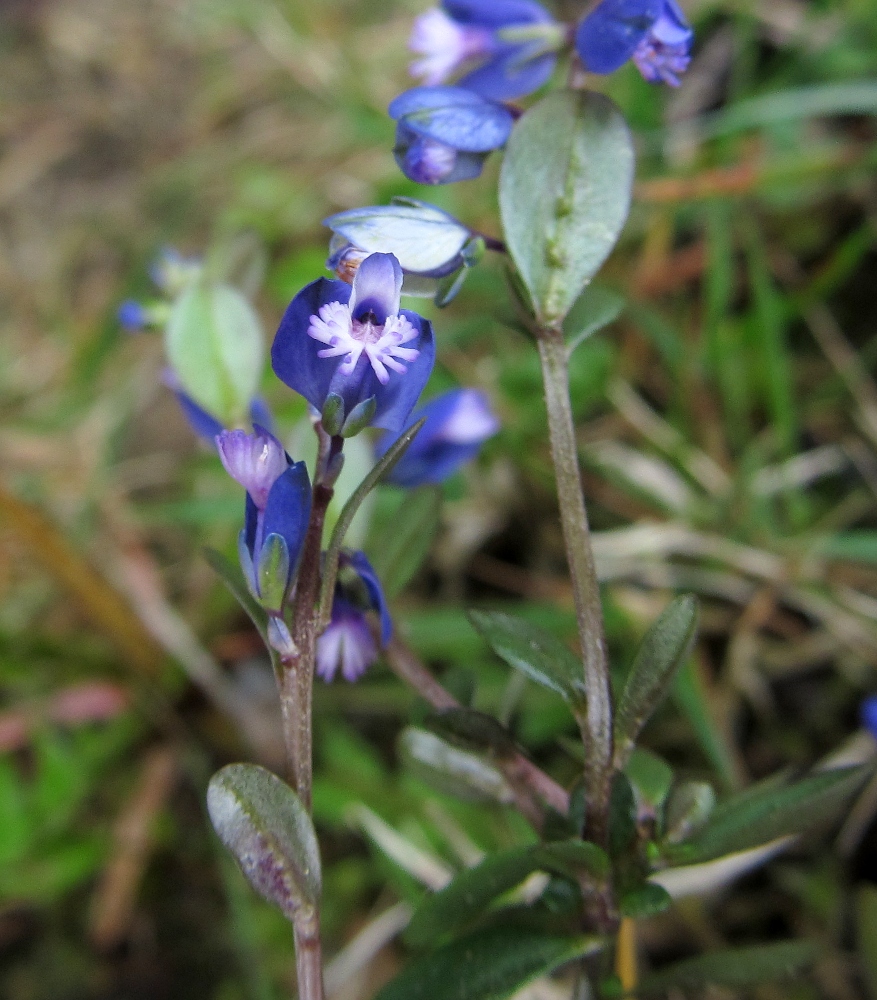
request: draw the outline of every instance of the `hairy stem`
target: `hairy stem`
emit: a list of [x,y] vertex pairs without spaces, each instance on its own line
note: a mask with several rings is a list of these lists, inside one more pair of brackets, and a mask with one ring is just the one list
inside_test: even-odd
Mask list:
[[551,445],[563,534],[573,589],[583,661],[587,703],[580,725],[585,746],[585,778],[588,794],[588,835],[599,842],[606,841],[612,773],[612,703],[599,590],[595,570],[587,515],[581,482],[569,388],[566,345],[560,328],[551,327],[539,330],[538,345],[542,368]]
[[[564,789],[521,753],[516,753],[507,757],[496,759],[492,762],[500,769],[516,793],[519,809],[537,830],[541,830],[544,820],[544,805],[549,806],[562,815],[566,815],[569,808],[569,796]],[[412,650],[394,636],[384,651],[388,665],[399,677],[413,688],[437,711],[460,707],[459,703],[435,678]]]
[[319,930],[319,914],[315,912],[305,920],[297,920],[294,925],[296,962],[299,1000],[323,1000],[324,995],[322,969],[321,942]]

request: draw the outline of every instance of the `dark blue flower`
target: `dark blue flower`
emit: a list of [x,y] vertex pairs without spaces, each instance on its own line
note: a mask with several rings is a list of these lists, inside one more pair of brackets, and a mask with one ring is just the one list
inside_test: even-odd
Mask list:
[[564,27],[556,23],[545,9],[532,0],[444,0],[440,9],[434,8],[417,18],[408,47],[421,57],[410,64],[411,75],[422,78],[425,85],[432,86],[444,83],[459,69],[474,63],[474,68],[459,80],[457,84],[493,101],[514,100],[534,92],[548,80],[555,66],[558,49],[564,45],[566,33]]
[[339,670],[346,680],[355,681],[378,657],[378,646],[366,616],[370,610],[379,614],[381,645],[387,645],[392,635],[392,622],[380,582],[371,564],[362,552],[344,552],[341,558],[330,623],[317,641],[316,656],[316,672],[324,681],[331,681]]
[[350,435],[368,424],[397,431],[408,417],[431,373],[435,352],[431,323],[416,314],[399,308],[402,274],[397,258],[391,254],[376,253],[365,258],[356,272],[352,286],[342,281],[319,279],[306,287],[292,301],[281,322],[272,349],[272,365],[279,378],[304,397],[323,415],[324,425],[330,434]]
[[693,33],[676,0],[604,0],[579,23],[576,35],[576,47],[583,64],[588,71],[600,74],[612,73],[631,58],[645,79],[650,82],[664,82],[678,87],[680,76],[688,67]]
[[863,701],[860,707],[860,714],[863,725],[871,734],[877,740],[877,696],[870,696]]
[[247,490],[245,524],[239,540],[239,552],[242,568],[252,593],[273,613],[281,610],[301,552],[310,516],[311,492],[307,470],[304,462],[292,463],[279,441],[267,431],[257,427],[252,435],[240,430],[223,431],[217,436],[216,443],[224,468]]
[[505,144],[513,128],[513,117],[506,107],[484,99],[464,87],[415,87],[403,93],[389,105],[389,113],[397,122],[395,157],[404,174],[418,183],[439,184],[474,178],[480,175],[486,155]]
[[[402,487],[413,488],[423,485],[440,483],[452,475],[460,466],[474,457],[483,443],[498,431],[499,424],[484,393],[473,389],[455,389],[437,397],[412,414],[407,426],[412,425],[422,418],[426,418],[425,423],[399,461],[390,472],[387,481]],[[384,454],[395,439],[393,435],[384,435],[377,444],[376,450],[379,457]]]

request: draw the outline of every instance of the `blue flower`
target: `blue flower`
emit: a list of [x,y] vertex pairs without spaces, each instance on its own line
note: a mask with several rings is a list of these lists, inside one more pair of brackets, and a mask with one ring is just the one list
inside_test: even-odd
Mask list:
[[877,738],[877,696],[870,696],[863,701],[860,708],[860,714],[863,725],[876,740]]
[[604,0],[579,23],[576,35],[576,49],[587,71],[602,74],[612,73],[632,58],[642,76],[649,82],[664,82],[674,86],[679,86],[679,76],[688,68],[693,32],[676,0]]
[[410,275],[434,278],[444,277],[464,266],[463,250],[474,234],[453,216],[434,206],[414,199],[400,198],[385,206],[372,206],[338,213],[324,220],[323,224],[333,231],[333,235],[327,267],[339,273],[339,277],[351,281],[362,260],[371,253],[392,253],[398,260],[403,272],[403,292],[409,295],[406,278]]
[[362,552],[342,553],[330,624],[318,638],[316,650],[316,672],[326,682],[332,681],[339,668],[346,681],[355,681],[378,657],[378,646],[366,616],[368,611],[378,612],[380,620],[380,645],[387,645],[392,635],[392,622],[380,582],[371,564]]
[[352,286],[340,280],[319,279],[307,286],[292,301],[281,322],[272,349],[272,364],[277,376],[321,412],[327,433],[348,436],[369,425],[397,431],[406,421],[430,375],[434,361],[435,349],[431,324],[415,313],[400,309],[402,270],[393,254],[375,253],[364,259],[355,274]]
[[[440,483],[449,477],[464,463],[475,457],[482,444],[499,430],[499,424],[484,393],[474,389],[455,389],[440,395],[412,414],[408,427],[425,417],[426,421],[402,457],[387,477],[388,482],[407,488]],[[391,435],[384,435],[375,447],[379,458],[396,439]]]
[[144,305],[134,300],[124,300],[117,309],[117,318],[121,326],[131,332],[138,332],[150,324],[150,317],[148,311]]
[[302,549],[310,515],[311,491],[307,470],[304,462],[292,463],[279,441],[265,429],[257,427],[252,435],[240,430],[222,431],[216,438],[217,448],[225,470],[247,490],[245,522],[239,541],[239,552],[242,569],[253,594],[271,612],[280,613]]
[[421,57],[411,64],[409,72],[430,86],[444,83],[459,69],[471,63],[476,66],[458,81],[458,85],[494,101],[514,100],[534,92],[549,79],[556,63],[557,51],[565,43],[566,29],[555,22],[545,9],[531,0],[444,0],[441,9],[433,8],[416,19],[408,48]]
[[463,87],[415,87],[403,93],[389,105],[389,113],[397,122],[395,157],[400,168],[407,177],[419,183],[438,184],[470,179],[479,176],[488,153],[506,144],[513,126],[513,116],[505,106],[485,100],[472,91]]

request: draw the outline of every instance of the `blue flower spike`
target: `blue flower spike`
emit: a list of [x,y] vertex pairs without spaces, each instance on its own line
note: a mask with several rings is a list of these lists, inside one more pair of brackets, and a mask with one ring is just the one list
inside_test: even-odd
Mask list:
[[366,616],[368,612],[376,612],[380,620],[380,644],[385,647],[392,635],[392,622],[380,582],[375,571],[363,552],[344,552],[341,558],[339,580],[336,586],[330,623],[317,641],[316,658],[316,672],[325,682],[331,682],[339,671],[346,681],[354,682],[377,660],[379,653],[378,646]]
[[349,437],[370,425],[397,432],[405,423],[431,373],[436,353],[431,323],[417,314],[400,308],[402,270],[395,255],[375,252],[364,259],[356,271],[352,286],[340,280],[319,279],[304,288],[290,304],[282,320],[272,347],[272,365],[279,378],[311,403],[322,415],[324,429],[330,434]]
[[443,84],[460,70],[472,66],[471,70],[458,80],[457,84],[493,101],[517,100],[539,89],[551,76],[557,59],[557,53],[566,43],[566,28],[555,21],[541,5],[531,0],[446,0],[439,8],[434,8],[417,18],[409,42],[409,49],[419,57],[410,66],[411,75],[420,78],[427,87]]
[[435,86],[413,88],[398,96],[389,106],[389,115],[397,121],[396,142],[394,153],[399,167],[408,178],[422,184],[436,185],[471,179],[480,175],[485,160],[490,152],[505,145],[511,133],[514,120],[510,111],[502,105],[486,100],[470,90],[460,87]]
[[586,70],[600,75],[614,72],[630,59],[634,62],[644,79],[652,83],[663,82],[673,86],[679,86],[681,76],[689,65],[693,32],[676,0],[603,0],[579,24],[576,34],[576,48]]
[[311,491],[307,470],[304,462],[292,463],[278,440],[263,428],[257,427],[252,435],[240,430],[223,431],[216,437],[216,445],[225,470],[247,490],[245,526],[240,535],[239,550],[241,565],[253,596],[274,616],[281,613],[302,548],[310,515]]
[[[409,426],[425,417],[425,423],[409,447],[387,477],[388,482],[407,488],[441,483],[455,473],[462,465],[475,457],[483,443],[499,431],[499,422],[491,409],[486,394],[479,390],[465,388],[452,390],[437,397],[415,412],[409,422]],[[375,448],[380,458],[394,441],[393,435],[384,435]]]

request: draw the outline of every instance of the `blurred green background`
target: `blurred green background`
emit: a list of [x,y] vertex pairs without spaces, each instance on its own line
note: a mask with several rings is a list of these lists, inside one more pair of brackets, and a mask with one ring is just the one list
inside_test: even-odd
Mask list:
[[[231,553],[243,510],[239,489],[197,444],[162,381],[161,337],[123,333],[114,314],[121,299],[152,296],[147,267],[166,244],[195,255],[256,246],[263,279],[255,298],[269,338],[289,298],[324,270],[326,214],[407,194],[428,198],[484,232],[497,236],[495,156],[480,180],[429,192],[403,179],[393,164],[387,102],[408,84],[406,38],[421,4],[351,0],[3,0],[0,24],[0,994],[16,1000],[107,998],[270,1000],[292,990],[291,937],[283,918],[253,896],[208,829],[202,795],[211,770],[235,758],[283,767],[272,678],[257,637],[202,557],[207,543]],[[675,590],[693,590],[704,598],[701,641],[673,701],[650,727],[646,743],[685,774],[729,791],[780,769],[810,766],[856,733],[860,699],[877,689],[877,227],[877,9],[871,0],[719,0],[686,5],[697,32],[695,61],[678,92],[647,86],[631,67],[596,83],[618,102],[635,128],[640,156],[635,205],[622,241],[599,280],[626,300],[619,320],[578,347],[571,362],[574,399],[614,662],[623,670],[645,628]],[[504,427],[475,464],[445,486],[441,512],[384,488],[373,507],[366,546],[380,560],[401,523],[428,558],[394,602],[397,627],[458,695],[503,718],[541,764],[567,785],[576,780],[575,727],[561,702],[507,674],[465,620],[466,605],[512,606],[571,640],[575,630],[554,499],[536,354],[510,320],[501,258],[489,254],[451,307],[433,316],[441,346],[432,389],[475,384],[489,392]],[[528,839],[525,824],[504,807],[456,802],[404,771],[395,745],[399,732],[424,709],[380,664],[356,687],[340,683],[317,690],[315,808],[326,864],[325,942],[331,958],[365,928],[370,932],[330,967],[330,996],[366,1000],[405,958],[392,937],[425,887],[489,849]],[[877,983],[877,795],[869,788],[845,824],[704,901],[687,900],[637,929],[643,968],[708,947],[798,935],[818,939],[823,957],[804,979],[759,989],[758,998],[857,1000]],[[286,434],[301,420],[304,406],[266,371],[264,390]]]

